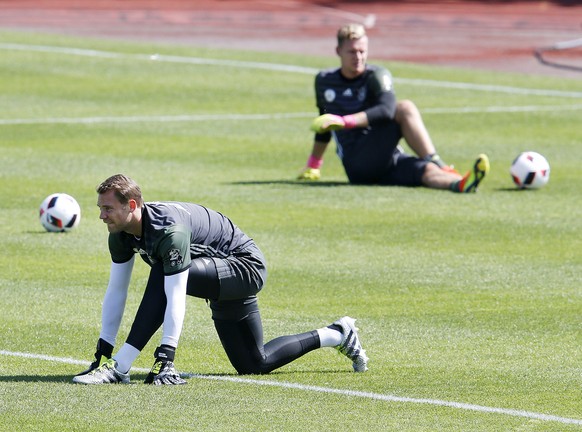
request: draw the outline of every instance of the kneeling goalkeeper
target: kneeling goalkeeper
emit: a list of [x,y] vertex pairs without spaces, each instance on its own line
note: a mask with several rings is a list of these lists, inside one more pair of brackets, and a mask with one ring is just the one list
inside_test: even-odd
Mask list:
[[[327,327],[295,335],[281,336],[263,345],[263,330],[256,294],[262,289],[267,275],[264,256],[255,243],[224,215],[198,204],[179,202],[144,202],[139,185],[120,173],[107,179],[97,187],[100,217],[107,225],[109,233],[109,249],[112,261],[109,282],[102,305],[102,325],[94,360],[87,370],[75,376],[73,382],[83,384],[128,383],[131,365],[157,330],[163,325],[161,342],[155,353],[154,365],[144,381],[149,384],[182,384],[187,383],[175,369],[174,360],[184,320],[187,295],[206,299],[210,306],[216,331],[231,363],[239,374],[266,374],[318,348],[333,347],[350,359],[355,372],[366,372],[368,359],[359,339],[353,318],[343,317]],[[151,268],[144,294],[126,341],[116,354],[112,355],[123,315],[136,252]]]

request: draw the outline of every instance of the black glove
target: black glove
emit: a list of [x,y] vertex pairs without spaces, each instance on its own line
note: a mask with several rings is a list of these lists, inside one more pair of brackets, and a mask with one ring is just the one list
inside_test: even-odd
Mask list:
[[176,370],[173,362],[175,357],[175,348],[168,345],[162,345],[156,349],[155,354],[156,359],[152,368],[144,382],[145,384],[164,385],[179,385],[187,383]]
[[104,340],[100,338],[97,343],[96,351],[94,355],[95,360],[90,364],[89,368],[82,372],[76,375],[77,376],[84,375],[99,367],[103,362],[111,358],[114,346],[110,344]]

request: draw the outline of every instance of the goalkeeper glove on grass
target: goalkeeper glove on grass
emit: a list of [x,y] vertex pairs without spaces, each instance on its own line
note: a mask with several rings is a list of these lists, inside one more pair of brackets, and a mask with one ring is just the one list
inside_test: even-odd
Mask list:
[[144,382],[145,384],[162,385],[181,385],[187,383],[176,370],[173,362],[175,355],[175,348],[168,345],[162,345],[156,349],[155,354],[156,359],[152,368]]
[[316,181],[320,179],[321,173],[320,169],[323,164],[323,158],[315,157],[314,155],[310,155],[305,168],[299,175],[296,180],[311,181]]
[[320,169],[319,169],[307,167],[298,175],[297,180],[306,181],[315,181],[319,180],[321,176],[321,172]]

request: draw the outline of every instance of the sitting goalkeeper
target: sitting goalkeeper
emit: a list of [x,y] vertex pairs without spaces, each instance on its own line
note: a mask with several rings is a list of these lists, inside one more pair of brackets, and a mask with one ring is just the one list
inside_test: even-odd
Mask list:
[[[392,86],[392,75],[384,68],[367,64],[368,40],[364,27],[358,24],[350,24],[338,29],[336,54],[340,57],[340,68],[321,71],[315,78],[316,101],[321,115],[313,121],[311,129],[316,132],[312,152],[298,180],[319,180],[324,153],[333,135],[337,145],[337,153],[341,160],[350,183],[408,186],[424,186],[437,189],[448,189],[455,192],[474,192],[489,170],[489,162],[486,155],[480,154],[472,168],[463,176],[443,162],[438,155],[415,104],[409,100],[397,101]],[[402,137],[417,156],[406,155],[398,145]]]

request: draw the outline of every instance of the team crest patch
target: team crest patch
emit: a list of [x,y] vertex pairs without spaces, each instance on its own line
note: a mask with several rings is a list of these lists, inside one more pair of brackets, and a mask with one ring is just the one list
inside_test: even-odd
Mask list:
[[183,262],[183,258],[180,254],[180,251],[177,249],[173,249],[168,252],[170,266],[173,267],[179,266],[184,263]]
[[390,91],[392,88],[392,80],[390,76],[388,75],[384,75],[382,78],[384,90],[386,91]]
[[334,90],[332,89],[326,89],[324,93],[324,97],[327,102],[331,102],[335,100],[336,96],[336,94]]
[[358,96],[357,94],[358,101],[363,102],[366,98],[367,92],[366,87],[363,87],[358,90]]

